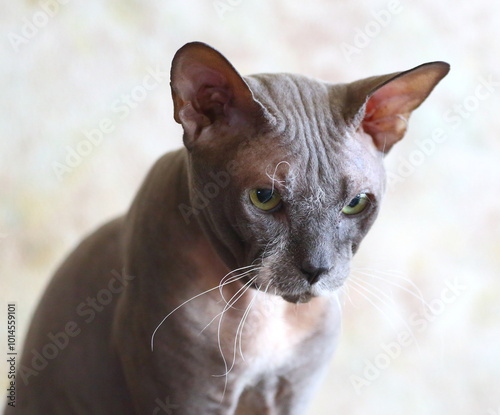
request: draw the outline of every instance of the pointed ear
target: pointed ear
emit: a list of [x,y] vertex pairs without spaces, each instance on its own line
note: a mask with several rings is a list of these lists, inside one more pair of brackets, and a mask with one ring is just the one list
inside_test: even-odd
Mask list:
[[263,110],[262,106],[255,100],[251,91],[247,84],[225,57],[213,48],[201,42],[193,42],[185,45],[177,51],[172,63],[171,74],[171,88],[174,107],[174,119],[184,127],[184,143],[189,149],[207,127],[214,125],[223,125],[234,127],[249,121]]
[[431,62],[419,66],[408,71],[370,78],[352,83],[348,87],[347,99],[349,103],[350,113],[346,114],[347,121],[352,122],[372,137],[375,145],[379,151],[387,153],[395,143],[402,139],[406,131],[410,115],[427,97],[440,80],[449,72],[450,66],[444,62]]

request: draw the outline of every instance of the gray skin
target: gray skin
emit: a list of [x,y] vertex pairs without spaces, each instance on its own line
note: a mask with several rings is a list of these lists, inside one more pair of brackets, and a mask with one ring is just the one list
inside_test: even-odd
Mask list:
[[[405,72],[370,78],[349,84],[330,84],[295,75],[281,74],[241,77],[220,53],[197,41],[178,50],[172,65],[172,90],[176,122],[183,124],[185,148],[163,156],[152,168],[127,215],[107,224],[83,241],[57,271],[34,315],[17,376],[17,408],[7,407],[6,415],[138,414],[213,415],[273,414],[302,415],[336,346],[340,324],[340,313],[336,293],[348,276],[351,258],[376,217],[384,188],[383,155],[403,136],[409,116],[449,70],[447,63],[430,63]],[[267,213],[253,205],[248,194],[253,189],[274,189],[282,198],[279,209]],[[358,215],[347,215],[341,210],[360,193],[369,194],[369,205]],[[41,363],[34,356],[49,350],[55,336],[60,340],[56,356]]]

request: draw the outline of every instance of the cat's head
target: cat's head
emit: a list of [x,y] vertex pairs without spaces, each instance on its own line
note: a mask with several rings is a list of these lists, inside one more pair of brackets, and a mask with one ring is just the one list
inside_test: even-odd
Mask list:
[[428,63],[408,71],[373,77],[348,84],[331,84],[292,74],[267,74],[242,77],[221,54],[205,44],[196,42],[186,45],[177,52],[172,65],[171,80],[175,120],[183,125],[185,143],[190,155],[191,207],[181,213],[186,222],[198,220],[217,252],[230,269],[256,265],[259,269],[248,274],[255,286],[293,302],[304,302],[315,296],[326,294],[340,287],[348,276],[350,260],[375,219],[384,190],[385,177],[383,165],[384,156],[404,135],[411,112],[418,107],[449,70],[449,65],[442,62]]

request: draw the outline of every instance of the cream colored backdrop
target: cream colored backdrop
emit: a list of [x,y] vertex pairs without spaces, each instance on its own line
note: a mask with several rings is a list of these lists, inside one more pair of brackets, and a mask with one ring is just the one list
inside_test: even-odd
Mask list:
[[[147,170],[162,153],[181,145],[181,128],[173,121],[167,73],[173,53],[187,41],[202,40],[221,50],[242,73],[285,71],[300,73],[336,82],[407,69],[430,60],[445,60],[453,66],[450,73],[412,118],[408,135],[387,157],[390,184],[380,217],[357,256],[344,305],[344,328],[340,345],[317,397],[309,414],[390,415],[500,415],[500,277],[500,210],[499,206],[500,165],[500,70],[500,2],[492,0],[475,1],[448,0],[304,1],[225,0],[215,1],[62,0],[20,1],[3,1],[1,19],[0,201],[1,349],[5,350],[6,303],[16,301],[21,341],[31,314],[52,272],[72,247],[99,224],[125,211]],[[2,391],[8,386],[3,362],[0,373]]]

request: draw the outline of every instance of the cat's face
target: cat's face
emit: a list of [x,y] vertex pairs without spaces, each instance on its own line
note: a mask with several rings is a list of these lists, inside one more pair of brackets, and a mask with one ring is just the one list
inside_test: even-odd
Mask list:
[[[331,85],[300,76],[283,74],[254,76],[243,79],[229,66],[223,71],[225,60],[214,63],[219,54],[203,45],[196,44],[197,59],[193,62],[181,55],[178,59],[185,67],[177,76],[175,58],[172,83],[177,120],[183,124],[185,132],[184,140],[190,152],[192,195],[203,193],[208,188],[219,185],[214,178],[221,172],[230,173],[230,179],[198,214],[197,218],[218,254],[231,269],[255,265],[255,269],[244,278],[261,290],[276,294],[291,302],[304,302],[315,296],[324,295],[339,288],[348,276],[351,258],[376,217],[384,186],[383,155],[403,134],[410,111],[422,101],[445,72],[445,68],[435,68],[430,84],[419,93],[408,94],[406,83],[387,89],[387,79],[400,79],[395,75],[367,80],[362,84]],[[398,100],[394,110],[394,94],[412,95]],[[382,84],[369,97],[367,91],[374,90],[374,85]],[[227,165],[233,166],[229,172],[224,171]],[[200,75],[208,65],[207,75]]]
[[[348,274],[351,257],[375,218],[383,191],[384,175],[381,152],[377,151],[370,137],[343,123],[335,122],[330,111],[329,88],[318,82],[304,78],[269,74],[262,83],[259,77],[247,79],[255,96],[267,109],[272,111],[275,124],[263,126],[246,138],[237,136],[223,142],[214,160],[203,151],[192,151],[192,164],[195,175],[195,185],[201,192],[213,179],[214,175],[231,161],[238,167],[232,173],[230,183],[200,214],[201,221],[216,232],[215,246],[225,245],[219,252],[228,251],[226,260],[233,269],[255,263],[260,268],[248,277],[257,275],[253,284],[294,302],[307,300],[312,296],[324,294],[341,286]],[[288,103],[280,106],[272,102]]]

